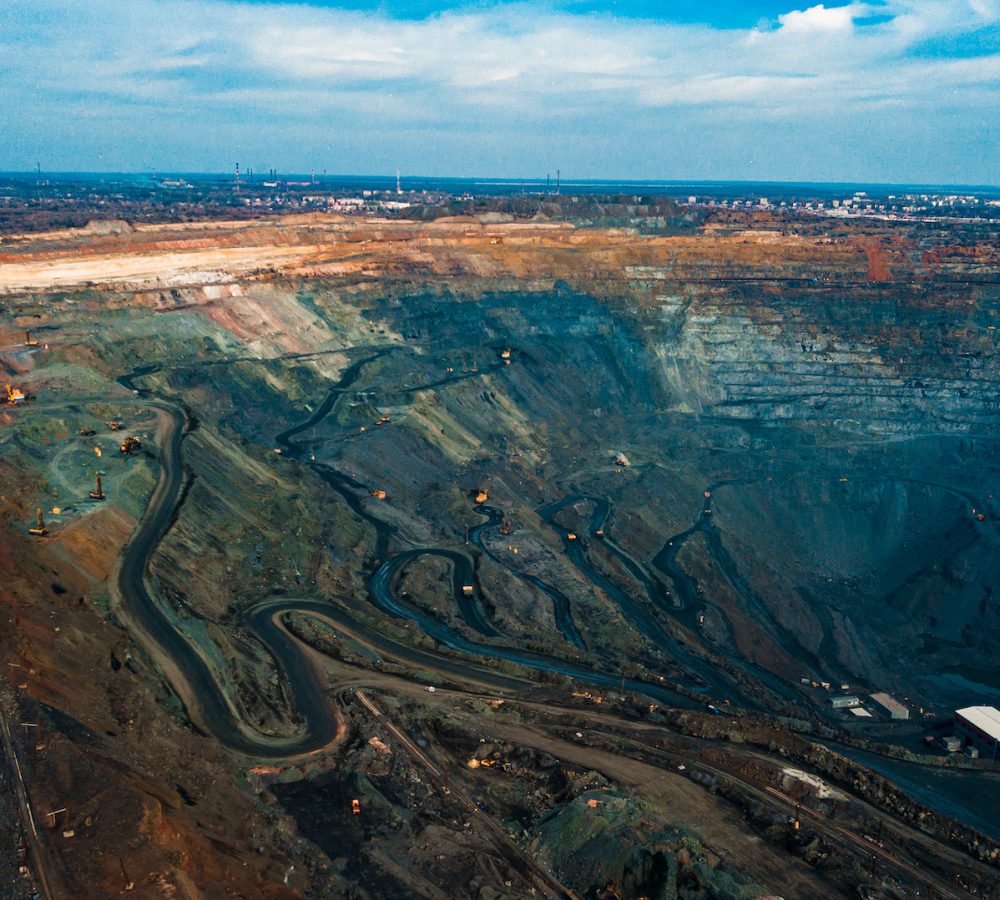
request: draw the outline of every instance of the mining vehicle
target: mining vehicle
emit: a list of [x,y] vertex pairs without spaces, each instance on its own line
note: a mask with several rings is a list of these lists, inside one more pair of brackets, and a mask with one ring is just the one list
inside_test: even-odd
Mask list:
[[44,522],[42,508],[37,508],[37,522],[35,526],[28,529],[29,533],[36,536],[44,536],[48,534],[48,530]]
[[90,499],[100,501],[105,499],[106,495],[103,489],[101,476],[99,473],[96,477],[96,485],[95,490],[90,491],[89,494]]
[[119,446],[120,452],[125,455],[128,455],[141,448],[141,442],[138,437],[133,435],[125,439]]
[[17,405],[22,403],[27,399],[24,393],[18,389],[13,387],[9,383],[6,386],[6,398],[8,403],[12,405]]
[[26,330],[25,335],[25,346],[29,347],[33,347],[38,345],[38,341],[36,339],[32,339],[31,335],[30,330]]

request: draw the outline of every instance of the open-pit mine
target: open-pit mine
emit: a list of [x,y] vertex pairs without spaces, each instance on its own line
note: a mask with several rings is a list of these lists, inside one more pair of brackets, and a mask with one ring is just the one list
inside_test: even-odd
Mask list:
[[1000,762],[955,725],[955,710],[995,708],[1000,692],[1000,242],[994,229],[965,222],[895,222],[736,212],[617,206],[614,217],[568,198],[533,215],[298,216],[176,224],[104,224],[0,238],[0,667],[0,896],[15,898],[523,898],[1000,897]]

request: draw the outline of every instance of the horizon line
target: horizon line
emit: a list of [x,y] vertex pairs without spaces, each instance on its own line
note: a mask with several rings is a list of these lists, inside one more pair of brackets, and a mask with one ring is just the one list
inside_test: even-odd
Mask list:
[[[1000,184],[953,182],[889,181],[842,180],[836,181],[753,179],[742,178],[726,179],[713,178],[665,179],[639,178],[577,178],[570,180],[563,178],[558,181],[563,188],[578,185],[674,185],[679,186],[702,185],[763,185],[779,187],[851,187],[956,189],[961,188],[1000,190]],[[174,169],[112,170],[77,170],[13,169],[0,171],[0,177],[48,177],[65,178],[77,176],[99,177],[104,176],[157,177],[173,175],[235,180],[232,171],[205,171]],[[557,183],[555,178],[536,176],[522,177],[447,175],[403,175],[400,181],[448,181],[474,183],[486,186],[491,184],[507,186],[522,184],[540,185]],[[279,181],[293,177],[324,179],[384,180],[396,182],[395,173],[381,174],[328,173],[318,175],[312,170],[308,172],[289,171],[275,176]],[[247,181],[241,177],[241,184],[260,183]]]

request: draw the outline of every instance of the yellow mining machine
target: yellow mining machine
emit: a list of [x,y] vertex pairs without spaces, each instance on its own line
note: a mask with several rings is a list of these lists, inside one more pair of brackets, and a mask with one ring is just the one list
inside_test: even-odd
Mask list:
[[19,405],[25,402],[26,396],[22,391],[7,384],[6,387],[6,400],[9,405]]
[[141,448],[141,442],[139,438],[133,435],[125,439],[119,446],[120,452],[124,455],[129,455]]
[[96,501],[103,501],[106,497],[102,484],[102,479],[100,474],[97,474],[96,479],[96,489],[89,492],[89,498]]
[[108,426],[111,431],[118,431],[123,428],[123,424],[117,420],[113,420],[108,422]]
[[38,507],[37,512],[37,523],[35,527],[30,527],[28,530],[29,534],[37,536],[44,536],[48,534],[48,529],[45,524],[43,516],[42,509]]
[[24,341],[26,347],[33,347],[38,346],[38,341],[32,338],[31,335],[30,330],[26,330],[25,333],[25,343]]

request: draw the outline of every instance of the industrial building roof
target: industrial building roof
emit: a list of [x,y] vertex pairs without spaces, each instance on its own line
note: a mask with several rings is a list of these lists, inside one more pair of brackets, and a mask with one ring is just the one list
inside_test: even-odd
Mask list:
[[955,712],[969,723],[996,740],[1000,740],[1000,710],[994,707],[986,706],[966,707]]
[[871,712],[866,709],[862,707],[855,707],[848,710],[853,714],[858,717],[871,718],[873,717]]
[[870,695],[875,702],[892,713],[906,715],[908,712],[907,708],[901,704],[888,694],[883,692],[878,692]]

